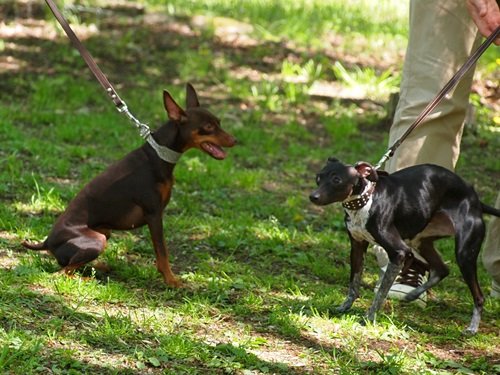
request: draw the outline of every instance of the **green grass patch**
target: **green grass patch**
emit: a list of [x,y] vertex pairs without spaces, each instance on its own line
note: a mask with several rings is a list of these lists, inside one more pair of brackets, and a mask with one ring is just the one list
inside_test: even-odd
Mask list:
[[[20,33],[0,39],[0,51],[10,59],[0,61],[0,372],[8,374],[365,374],[498,373],[498,334],[500,303],[487,298],[479,335],[467,338],[460,333],[469,320],[473,304],[454,260],[452,240],[440,241],[439,248],[451,269],[451,275],[435,288],[425,309],[393,301],[386,303],[375,324],[361,325],[362,316],[370,304],[379,272],[373,256],[368,255],[360,298],[347,315],[334,311],[346,296],[349,274],[349,246],[341,206],[319,208],[309,203],[308,195],[315,185],[315,175],[330,155],[351,163],[360,160],[376,162],[385,150],[388,130],[383,104],[397,87],[406,39],[407,4],[396,1],[245,1],[221,0],[180,2],[147,0],[119,5],[101,1],[65,2],[65,9],[87,45],[134,114],[154,129],[166,120],[161,91],[166,88],[179,103],[184,103],[184,83],[190,80],[199,92],[201,102],[222,119],[222,126],[240,140],[222,163],[194,150],[183,155],[175,170],[176,184],[164,217],[164,229],[173,267],[186,286],[179,289],[167,289],[157,271],[148,229],[113,234],[101,259],[111,268],[108,273],[89,265],[71,278],[59,273],[56,261],[44,252],[27,251],[19,245],[23,239],[43,240],[57,217],[83,185],[115,160],[143,143],[133,126],[115,109],[63,35],[34,38],[36,22],[51,31],[52,17],[31,23],[21,19],[8,20],[6,28],[18,23],[34,33]],[[476,94],[472,99],[477,111],[476,123],[466,128],[458,172],[475,185],[483,201],[493,203],[498,191],[499,169],[493,110]],[[325,82],[340,88],[364,92],[359,98],[311,95],[312,85]],[[488,50],[477,69],[482,81],[495,78],[496,56]],[[479,264],[480,284],[488,294],[491,279]]]

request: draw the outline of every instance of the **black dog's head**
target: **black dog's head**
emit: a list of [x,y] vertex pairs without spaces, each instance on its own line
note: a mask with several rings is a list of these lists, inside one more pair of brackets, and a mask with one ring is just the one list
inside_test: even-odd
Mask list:
[[326,165],[316,176],[316,182],[319,187],[310,194],[310,201],[317,205],[326,205],[335,202],[339,202],[344,200],[352,194],[356,193],[355,188],[359,186],[362,190],[365,184],[359,184],[364,179],[375,182],[378,178],[376,171],[369,163],[363,162],[359,162],[354,166],[344,164],[334,158],[329,158]]

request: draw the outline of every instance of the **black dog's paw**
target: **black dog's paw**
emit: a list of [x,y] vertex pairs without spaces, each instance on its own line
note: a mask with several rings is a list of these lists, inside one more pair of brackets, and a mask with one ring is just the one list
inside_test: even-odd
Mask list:
[[369,324],[374,324],[376,319],[376,313],[374,313],[369,311],[362,317],[363,323],[359,323],[364,326],[365,326]]
[[364,316],[359,319],[359,324],[364,327],[368,325],[370,323],[371,323],[366,316]]
[[335,308],[335,311],[338,313],[345,313],[351,309],[352,303],[351,301],[346,301],[339,306]]

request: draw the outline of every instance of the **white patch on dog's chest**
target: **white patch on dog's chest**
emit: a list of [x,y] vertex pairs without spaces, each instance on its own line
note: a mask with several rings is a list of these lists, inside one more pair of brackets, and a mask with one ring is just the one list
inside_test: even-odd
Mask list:
[[369,216],[369,212],[373,201],[371,196],[366,205],[358,210],[353,210],[345,209],[346,214],[347,212],[348,217],[346,221],[347,223],[347,228],[351,235],[354,239],[360,241],[365,240],[373,244],[375,243],[375,241],[371,234],[366,230],[366,224],[368,220]]

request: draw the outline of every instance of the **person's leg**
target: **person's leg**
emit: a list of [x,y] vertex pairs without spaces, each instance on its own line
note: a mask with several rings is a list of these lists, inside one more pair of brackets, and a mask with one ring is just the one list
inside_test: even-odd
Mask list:
[[[487,235],[483,252],[483,263],[487,271],[493,278],[492,285],[491,296],[500,299],[500,218],[494,217],[488,226]],[[500,208],[500,192],[497,197],[496,208]]]
[[[462,65],[479,44],[480,40],[477,28],[469,15],[464,2],[453,0],[412,0],[410,4],[410,30],[400,90],[400,99],[397,106],[394,120],[389,136],[390,145],[403,134],[415,119]],[[473,69],[460,82],[449,97],[445,98],[433,113],[418,127],[411,133],[384,167],[389,173],[412,165],[426,163],[438,164],[453,171],[459,155],[461,135],[473,77]]]
[[[479,45],[480,39],[477,28],[468,13],[464,2],[449,0],[411,0],[410,5],[410,23],[408,43],[403,70],[399,101],[396,110],[394,121],[389,133],[389,145],[393,144],[407,129],[462,65],[468,57]],[[430,163],[437,164],[453,170],[458,159],[463,126],[473,75],[472,69],[462,80],[449,96],[445,98],[433,113],[409,135],[385,166],[386,171],[390,173],[415,164]],[[413,289],[414,281],[425,282],[425,262],[424,266],[409,270],[408,275],[399,275],[388,297],[400,298]],[[387,263],[385,251],[376,245],[374,249],[380,268],[384,267]],[[420,302],[425,303],[425,296],[422,296]]]

